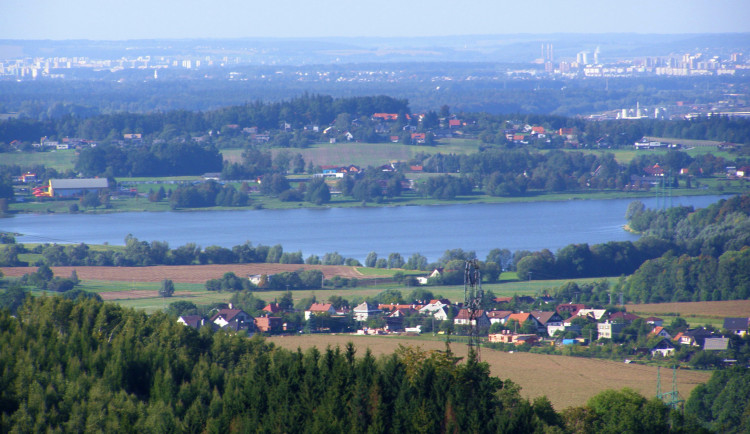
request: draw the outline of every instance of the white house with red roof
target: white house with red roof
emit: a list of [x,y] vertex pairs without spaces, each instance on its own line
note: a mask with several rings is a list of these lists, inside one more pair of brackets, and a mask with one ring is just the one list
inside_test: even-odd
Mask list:
[[658,336],[669,339],[672,339],[672,337],[669,333],[664,327],[660,326],[656,326],[650,333],[650,335],[654,336]]
[[311,316],[316,315],[327,314],[332,315],[336,314],[336,310],[331,303],[313,303],[310,308],[305,311],[305,320],[309,320]]

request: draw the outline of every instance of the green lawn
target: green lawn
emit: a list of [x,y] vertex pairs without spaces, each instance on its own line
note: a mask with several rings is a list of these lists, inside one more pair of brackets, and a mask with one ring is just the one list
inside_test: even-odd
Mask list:
[[[585,153],[591,153],[600,155],[607,153],[611,153],[615,155],[616,160],[622,164],[627,164],[639,155],[664,155],[669,150],[665,149],[635,150],[634,148],[627,148],[625,149],[589,150],[581,151]],[[686,150],[680,150],[694,157],[703,154],[710,153],[717,157],[722,157],[729,160],[736,158],[736,155],[725,151],[719,151],[713,147],[697,147]]]
[[47,152],[17,152],[3,153],[0,161],[0,165],[17,165],[23,168],[28,168],[40,165],[60,171],[73,170],[76,156],[76,150],[56,150]]

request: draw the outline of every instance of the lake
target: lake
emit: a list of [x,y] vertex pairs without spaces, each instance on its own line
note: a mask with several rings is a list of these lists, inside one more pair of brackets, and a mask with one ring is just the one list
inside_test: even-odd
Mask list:
[[[369,251],[376,251],[380,258],[397,251],[406,259],[413,253],[421,253],[434,262],[448,249],[474,250],[482,260],[492,248],[535,251],[547,248],[553,251],[572,243],[596,244],[611,241],[637,240],[637,236],[623,230],[626,208],[633,199],[581,200],[554,202],[351,208],[144,213],[80,214],[23,214],[0,219],[0,230],[22,234],[16,240],[25,243],[74,243],[123,245],[125,237],[130,234],[143,241],[167,241],[172,249],[191,242],[203,247],[214,245],[229,247],[250,241],[254,244],[281,245],[289,252],[302,251],[304,257],[338,251],[341,255],[363,261]],[[673,204],[704,207],[719,200],[721,196],[687,196],[673,198]],[[656,206],[656,198],[639,199],[649,207]]]

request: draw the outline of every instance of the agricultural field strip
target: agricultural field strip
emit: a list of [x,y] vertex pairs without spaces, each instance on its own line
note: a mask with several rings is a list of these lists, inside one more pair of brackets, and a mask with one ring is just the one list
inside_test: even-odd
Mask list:
[[[247,264],[164,266],[134,267],[59,266],[51,267],[56,276],[69,276],[74,269],[81,280],[113,281],[126,282],[159,282],[165,279],[169,279],[176,283],[204,283],[208,280],[221,277],[228,272],[232,272],[241,277],[253,274],[273,274],[283,272],[289,272],[301,269],[309,270],[314,269],[322,271],[326,278],[337,276],[348,278],[364,278],[354,267],[346,266],[326,266],[299,264],[282,264],[255,263]],[[17,277],[37,270],[31,267],[5,267],[0,269],[6,276]]]
[[679,314],[683,316],[711,318],[740,317],[746,317],[750,316],[750,300],[728,300],[723,301],[684,302],[668,303],[644,304],[626,305],[628,312],[644,315],[670,315]]
[[[618,389],[629,387],[648,397],[653,396],[656,390],[657,367],[653,366],[636,365],[607,360],[527,353],[508,353],[484,348],[481,352],[481,359],[489,364],[492,374],[503,379],[508,378],[521,386],[523,396],[530,398],[546,395],[557,410],[572,406],[583,405],[589,398],[606,389]],[[374,337],[347,335],[306,335],[302,336],[283,336],[268,338],[271,342],[288,349],[295,350],[299,347],[304,350],[313,346],[322,349],[330,345],[343,347],[350,341],[357,345],[360,356],[367,347],[377,356],[391,353],[401,344],[421,347],[425,350],[444,350],[444,343],[440,341],[429,341],[418,338],[388,337]],[[711,372],[680,370],[677,374],[677,389],[685,399],[698,384],[707,382]],[[467,356],[467,345],[453,342],[451,349],[459,356]],[[672,387],[670,383],[663,383],[662,387]]]

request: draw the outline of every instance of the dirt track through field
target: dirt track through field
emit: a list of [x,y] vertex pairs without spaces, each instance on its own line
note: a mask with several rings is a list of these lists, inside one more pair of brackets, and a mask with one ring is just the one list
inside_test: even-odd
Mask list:
[[[222,264],[179,266],[123,267],[51,267],[55,275],[61,277],[69,277],[74,269],[80,280],[120,281],[125,282],[159,282],[165,279],[169,279],[176,283],[204,283],[208,280],[222,277],[226,272],[232,272],[239,277],[244,277],[255,274],[265,274],[270,275],[282,272],[288,272],[303,269],[307,270],[314,269],[322,271],[327,280],[337,275],[346,278],[360,278],[364,276],[353,267],[347,266],[325,266],[321,265],[255,263],[257,264]],[[6,276],[17,277],[36,271],[36,267],[7,267],[0,269]]]

